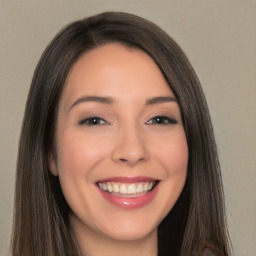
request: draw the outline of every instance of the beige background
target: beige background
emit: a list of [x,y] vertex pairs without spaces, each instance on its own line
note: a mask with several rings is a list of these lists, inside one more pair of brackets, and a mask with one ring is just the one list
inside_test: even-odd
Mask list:
[[200,0],[159,0],[96,0],[92,1],[86,0],[0,0],[0,122],[1,126],[0,133],[0,164],[0,255],[8,256],[8,246],[11,230],[16,155],[20,129],[27,94],[35,65],[47,44],[58,31],[66,24],[79,18],[107,10],[125,11],[140,15],[153,21],[166,30],[181,46],[185,50],[198,74],[207,97],[214,124],[223,172],[224,184],[227,204],[228,220],[235,256],[256,256],[256,174],[255,170],[256,162],[256,111],[256,1],[236,0],[208,1]]

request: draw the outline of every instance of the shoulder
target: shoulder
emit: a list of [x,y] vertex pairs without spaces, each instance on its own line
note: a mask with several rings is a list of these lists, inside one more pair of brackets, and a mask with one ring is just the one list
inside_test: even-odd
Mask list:
[[203,256],[217,256],[211,249],[207,248],[206,247],[203,253]]

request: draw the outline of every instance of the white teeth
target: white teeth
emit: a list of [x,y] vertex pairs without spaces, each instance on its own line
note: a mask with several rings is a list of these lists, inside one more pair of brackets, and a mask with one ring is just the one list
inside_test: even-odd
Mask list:
[[136,193],[136,188],[135,184],[130,184],[128,187],[128,194],[132,194]]
[[119,191],[119,186],[116,184],[114,184],[113,191],[116,193],[120,192]]
[[111,193],[113,191],[112,187],[110,183],[108,183],[107,186],[108,191]]
[[125,194],[127,194],[128,190],[126,185],[124,184],[123,183],[120,187],[120,191],[118,192]]
[[137,187],[136,192],[139,193],[143,192],[143,185],[141,184],[140,183]]
[[130,194],[133,194],[147,192],[151,190],[155,184],[155,182],[144,182],[127,184],[118,182],[107,182],[105,183],[98,183],[98,185],[103,191],[107,191],[110,193]]
[[103,183],[102,186],[102,188],[105,192],[107,189],[107,188],[106,184]]

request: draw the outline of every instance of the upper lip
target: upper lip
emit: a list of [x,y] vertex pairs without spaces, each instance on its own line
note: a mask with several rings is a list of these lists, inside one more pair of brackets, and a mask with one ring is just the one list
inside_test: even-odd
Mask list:
[[158,180],[150,177],[142,176],[137,176],[133,177],[129,176],[124,177],[120,176],[121,177],[114,176],[116,177],[111,177],[101,180],[97,181],[97,183],[102,182],[100,183],[105,182],[115,182],[128,183],[145,182],[157,181]]

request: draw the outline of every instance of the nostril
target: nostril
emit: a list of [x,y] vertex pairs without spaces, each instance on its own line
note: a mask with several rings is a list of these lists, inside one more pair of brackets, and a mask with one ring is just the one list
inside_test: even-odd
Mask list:
[[120,161],[123,162],[127,162],[127,160],[123,158],[121,158]]

